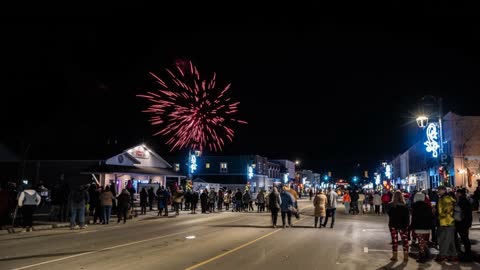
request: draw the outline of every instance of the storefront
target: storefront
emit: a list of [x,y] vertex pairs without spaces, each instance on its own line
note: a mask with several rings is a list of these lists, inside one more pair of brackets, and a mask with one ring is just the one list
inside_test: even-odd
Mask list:
[[174,171],[171,165],[160,156],[145,145],[139,145],[128,149],[102,162],[98,166],[92,167],[84,171],[83,174],[91,174],[98,184],[102,186],[110,185],[115,182],[115,187],[117,194],[131,182],[136,191],[139,192],[139,187],[149,184],[153,184],[157,186],[169,186],[175,184],[180,185],[182,180],[187,177]]

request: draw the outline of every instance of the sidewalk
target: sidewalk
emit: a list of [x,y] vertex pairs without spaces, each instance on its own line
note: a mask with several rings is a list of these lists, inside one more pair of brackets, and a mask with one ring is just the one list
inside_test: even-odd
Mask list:
[[[33,231],[38,231],[47,230],[70,227],[70,222],[66,222],[52,221],[48,220],[49,214],[42,213],[34,215],[34,226],[32,227]],[[158,210],[147,211],[146,215],[139,215],[140,211],[140,208],[136,209],[137,216],[133,216],[131,220],[139,220],[157,218]],[[19,227],[17,220],[15,228],[10,228],[10,231],[6,229],[0,230],[0,235],[4,235],[12,233],[16,233],[25,232],[25,228]],[[87,225],[93,224],[93,216],[86,216],[85,219]],[[113,214],[110,218],[111,221],[116,220],[117,216]],[[184,215],[190,212],[188,211],[181,211],[179,215]],[[170,214],[170,215],[174,214],[173,210]]]

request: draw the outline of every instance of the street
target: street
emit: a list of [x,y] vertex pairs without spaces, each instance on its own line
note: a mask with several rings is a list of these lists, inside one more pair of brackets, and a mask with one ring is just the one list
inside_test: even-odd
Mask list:
[[72,231],[66,228],[28,233],[19,233],[0,236],[0,269],[188,269],[352,269],[480,269],[480,265],[476,263],[451,265],[444,263],[442,266],[433,261],[420,266],[412,257],[407,264],[390,262],[390,237],[386,226],[387,216],[346,216],[343,212],[343,208],[339,208],[334,229],[327,228],[313,229],[312,204],[307,200],[302,200],[299,204],[302,214],[299,220],[294,220],[294,228],[284,228],[273,229],[270,225],[270,213],[237,213],[227,212],[193,215],[182,212],[179,217],[159,218],[152,216],[142,219],[128,220],[127,224],[91,225],[87,229]]

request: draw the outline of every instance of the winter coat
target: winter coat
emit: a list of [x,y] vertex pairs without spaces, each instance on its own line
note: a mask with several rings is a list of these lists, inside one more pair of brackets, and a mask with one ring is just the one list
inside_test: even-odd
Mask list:
[[232,195],[227,193],[226,195],[225,193],[224,199],[224,203],[229,204],[231,203],[231,197]]
[[449,195],[444,195],[439,199],[438,204],[438,213],[439,225],[442,226],[452,226],[456,223],[455,222],[453,215],[455,203],[455,199]]
[[265,202],[265,196],[264,192],[260,192],[257,196],[257,202],[260,204],[264,204]]
[[358,202],[359,198],[359,196],[357,192],[356,191],[352,191],[350,194],[351,200],[353,202]]
[[145,205],[147,204],[148,194],[146,191],[142,190],[140,193],[140,204],[144,206]]
[[272,210],[276,210],[280,209],[281,202],[280,194],[277,192],[271,192],[268,196],[269,205],[269,209]]
[[[72,208],[84,208],[89,201],[89,196],[88,192],[82,189],[78,189],[71,192],[68,200]],[[83,198],[79,201],[75,201],[77,196],[79,196],[79,198]]]
[[181,203],[184,197],[184,193],[183,190],[180,190],[176,191],[176,192],[174,196],[174,199],[173,199],[175,203]]
[[472,225],[472,207],[470,203],[467,198],[463,197],[460,197],[457,204],[461,211],[461,215],[462,219],[461,221],[455,221],[455,226],[458,228],[469,229]]
[[118,201],[118,208],[124,209],[128,209],[129,208],[130,198],[130,194],[128,193],[122,193],[117,197]]
[[209,203],[213,203],[217,200],[217,196],[216,194],[212,189],[208,195],[208,199]]
[[377,206],[381,205],[382,203],[381,196],[379,194],[375,194],[373,197],[373,204]]
[[201,203],[203,204],[208,202],[208,194],[203,192],[202,193],[200,196]]
[[433,213],[431,208],[429,208],[427,204],[423,201],[418,201],[412,204],[412,218],[411,225],[412,229],[417,230],[430,230],[434,225],[433,219],[434,219]]
[[248,203],[249,203],[251,199],[251,195],[247,192],[243,194],[243,203],[247,204]]
[[315,217],[325,217],[326,215],[326,208],[327,198],[325,194],[321,193],[316,195],[313,202],[314,208],[314,213]]
[[337,208],[337,201],[338,197],[337,193],[332,190],[326,194],[327,201],[326,206],[330,209]]
[[154,192],[153,188],[152,188],[148,190],[148,198],[151,203],[155,198],[156,197]]
[[193,192],[191,195],[190,199],[191,203],[196,205],[198,203],[199,197],[198,193],[197,192]]
[[112,193],[111,191],[105,191],[100,194],[100,202],[101,206],[111,206],[113,205],[113,201],[115,198]]
[[347,193],[345,193],[343,197],[343,203],[349,202],[347,203],[350,203],[351,202],[351,198],[349,194]]
[[381,199],[382,203],[387,204],[390,202],[390,196],[386,193],[382,195]]
[[405,204],[398,204],[395,206],[391,203],[390,203],[387,209],[388,209],[389,221],[389,227],[390,227],[398,229],[403,229],[408,228],[410,221],[409,211]]
[[294,201],[293,197],[290,193],[286,191],[282,191],[280,195],[281,202],[280,207],[282,212],[290,212],[290,208],[294,207],[293,206]]
[[235,194],[235,200],[238,201],[242,201],[243,196],[241,192],[239,191],[238,190]]

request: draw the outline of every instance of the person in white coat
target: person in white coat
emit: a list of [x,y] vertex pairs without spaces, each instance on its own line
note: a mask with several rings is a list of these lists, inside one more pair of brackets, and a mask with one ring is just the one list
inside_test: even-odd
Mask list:
[[23,191],[19,194],[18,201],[18,206],[22,213],[23,219],[23,225],[26,229],[27,233],[32,230],[33,222],[33,215],[37,207],[41,202],[41,196],[37,193],[35,189],[29,187]]

